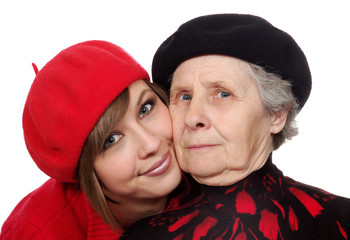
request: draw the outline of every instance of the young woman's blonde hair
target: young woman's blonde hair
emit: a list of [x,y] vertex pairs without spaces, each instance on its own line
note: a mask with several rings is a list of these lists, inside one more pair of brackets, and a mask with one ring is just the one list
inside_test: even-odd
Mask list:
[[[127,88],[111,103],[88,136],[84,145],[80,158],[78,166],[78,177],[80,185],[87,197],[87,198],[92,206],[105,222],[113,229],[117,228],[120,224],[108,206],[106,198],[102,190],[101,183],[94,169],[93,163],[98,154],[102,152],[105,140],[110,132],[126,113],[129,102],[129,90]],[[145,82],[158,96],[164,104],[168,105],[168,97],[164,90],[156,84],[145,81]]]

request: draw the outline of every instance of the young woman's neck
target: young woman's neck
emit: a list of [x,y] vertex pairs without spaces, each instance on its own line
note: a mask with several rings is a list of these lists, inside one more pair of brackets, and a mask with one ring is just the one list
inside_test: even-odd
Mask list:
[[158,214],[163,212],[166,206],[167,202],[167,196],[164,197],[148,199],[126,199],[122,201],[117,203],[109,201],[107,202],[117,221],[121,225],[122,229],[131,225],[137,221],[143,218]]

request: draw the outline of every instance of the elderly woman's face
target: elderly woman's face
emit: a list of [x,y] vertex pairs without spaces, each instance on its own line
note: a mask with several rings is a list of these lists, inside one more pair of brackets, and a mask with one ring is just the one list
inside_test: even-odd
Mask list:
[[271,134],[277,131],[274,121],[275,117],[266,113],[255,80],[250,77],[247,72],[245,62],[231,57],[215,55],[209,55],[190,59],[182,63],[174,73],[170,96],[170,110],[173,122],[173,134],[175,149],[180,167],[185,171],[190,173],[198,182],[209,185],[228,185],[236,182],[244,178],[263,165],[272,149],[272,139]]

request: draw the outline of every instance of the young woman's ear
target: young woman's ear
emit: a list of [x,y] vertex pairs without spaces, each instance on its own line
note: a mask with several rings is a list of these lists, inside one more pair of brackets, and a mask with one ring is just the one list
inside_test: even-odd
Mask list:
[[287,107],[287,108],[279,112],[273,113],[272,115],[270,127],[270,133],[272,134],[276,134],[280,132],[283,128],[285,125],[286,121],[290,108],[290,106]]

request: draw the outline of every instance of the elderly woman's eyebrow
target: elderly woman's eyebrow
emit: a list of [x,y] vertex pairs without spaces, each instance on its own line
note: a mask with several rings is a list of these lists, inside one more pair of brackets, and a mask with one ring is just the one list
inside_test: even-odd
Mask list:
[[170,93],[170,94],[174,93],[185,92],[190,91],[190,88],[179,84],[174,84],[171,86]]
[[219,80],[206,80],[208,81],[203,81],[203,85],[207,87],[216,87],[229,86],[231,85],[229,81]]

